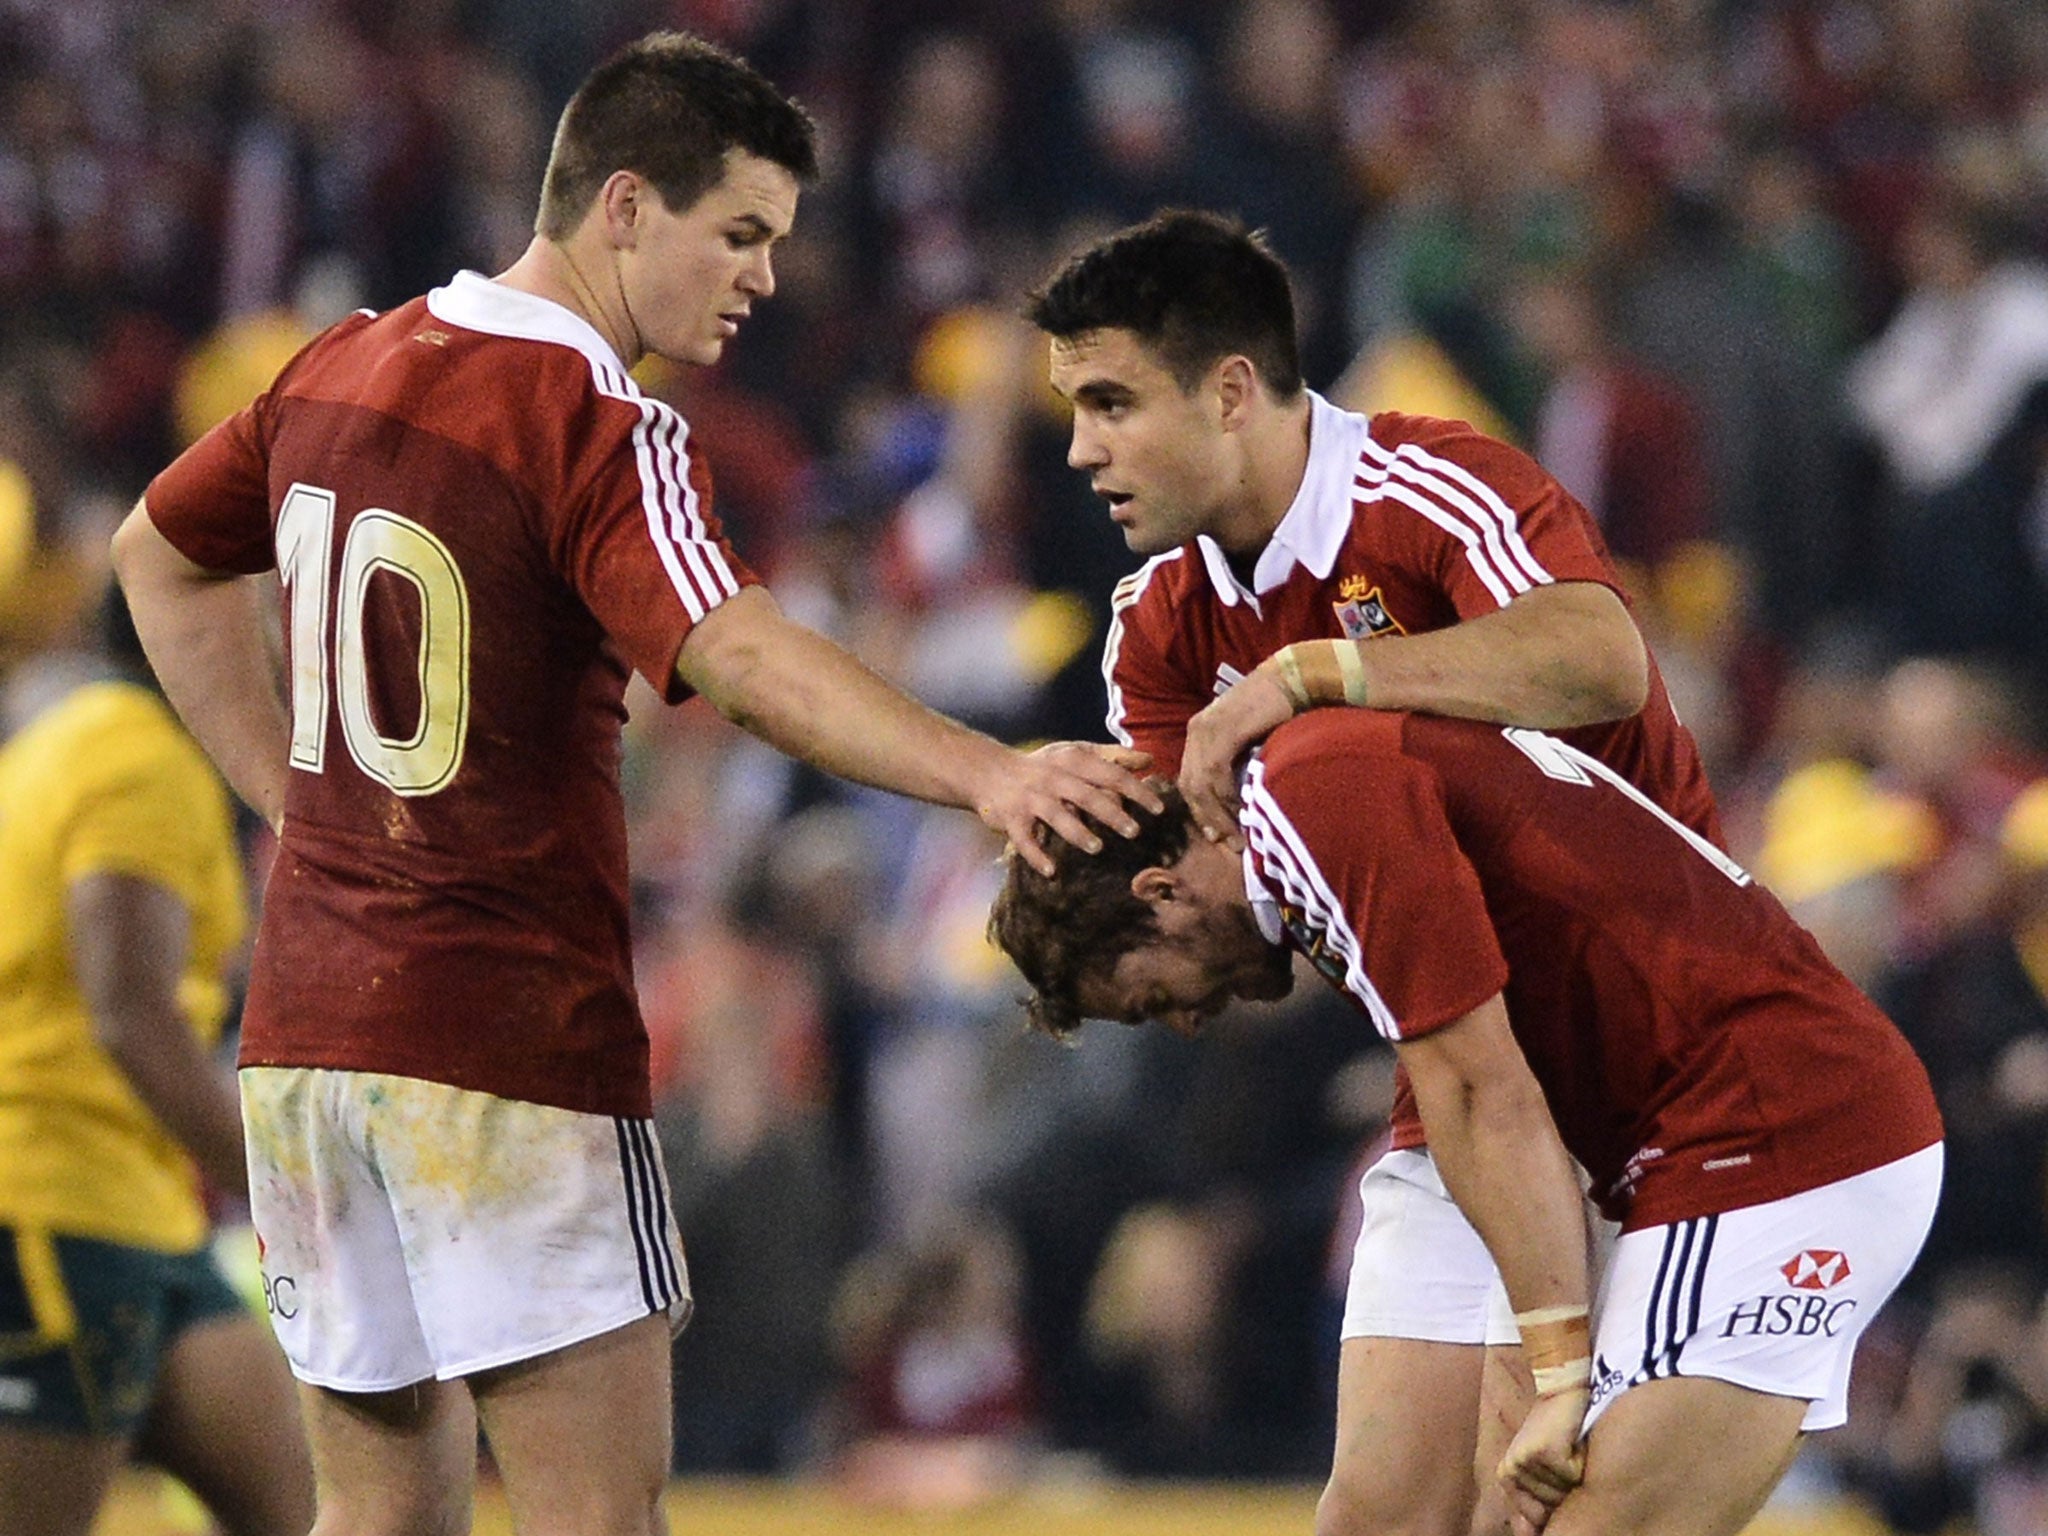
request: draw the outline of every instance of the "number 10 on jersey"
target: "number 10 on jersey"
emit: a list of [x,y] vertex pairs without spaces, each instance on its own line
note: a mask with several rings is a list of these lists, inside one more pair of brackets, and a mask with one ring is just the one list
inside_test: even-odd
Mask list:
[[[334,492],[295,482],[285,496],[276,524],[276,552],[289,612],[291,766],[317,774],[325,771],[331,656],[343,738],[353,761],[370,777],[402,796],[428,796],[446,787],[461,765],[468,726],[470,619],[466,587],[448,548],[425,527],[386,508],[367,508],[352,518],[343,544],[339,581],[329,582],[338,505]],[[419,710],[414,732],[402,738],[383,735],[372,718],[365,612],[372,577],[386,571],[413,586],[420,605],[420,639],[416,658]]]

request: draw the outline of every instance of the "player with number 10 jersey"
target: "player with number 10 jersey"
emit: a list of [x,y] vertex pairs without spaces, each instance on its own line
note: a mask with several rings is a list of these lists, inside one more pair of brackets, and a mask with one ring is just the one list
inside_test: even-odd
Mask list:
[[694,623],[755,578],[727,543],[711,510],[711,483],[680,415],[641,393],[597,333],[565,309],[469,274],[384,316],[356,315],[311,343],[255,404],[213,430],[151,484],[145,501],[158,530],[196,565],[246,574],[277,566],[286,594],[293,766],[279,856],[269,884],[242,1035],[241,1064],[387,1072],[586,1113],[645,1118],[650,1113],[646,1042],[631,982],[618,734],[629,667],[673,701],[682,695],[675,660]]

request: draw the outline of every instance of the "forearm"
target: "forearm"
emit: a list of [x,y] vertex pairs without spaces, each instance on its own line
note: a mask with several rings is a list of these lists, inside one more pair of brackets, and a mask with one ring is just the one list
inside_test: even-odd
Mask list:
[[1430,1151],[1448,1191],[1489,1247],[1516,1311],[1587,1304],[1589,1292],[1586,1262],[1584,1202],[1569,1154],[1563,1147],[1540,1088],[1513,1041],[1499,995],[1442,1033],[1403,1047]]
[[1425,1110],[1424,1117],[1430,1150],[1447,1189],[1492,1252],[1516,1312],[1587,1303],[1589,1292],[1585,1258],[1584,1199],[1540,1094],[1480,1091],[1435,1106],[1434,1120]]
[[281,823],[288,777],[289,726],[272,639],[271,614],[261,579],[228,577],[195,567],[162,538],[139,503],[114,538],[114,565],[143,646],[169,701],[239,795],[274,827]]
[[780,750],[835,775],[933,803],[978,810],[977,791],[1011,754],[1011,749],[932,710],[885,680],[833,641],[783,617],[765,590],[753,587],[726,604],[753,606],[743,624],[720,623],[717,613],[686,644],[677,669],[680,677],[731,721]]
[[[1536,588],[1499,610],[1430,632],[1294,646],[1311,705],[1357,703],[1544,729],[1565,729],[1627,717],[1641,708],[1647,693],[1647,653],[1626,608],[1612,591],[1595,583],[1573,582]],[[1340,668],[1333,654],[1339,646],[1356,658]],[[1286,687],[1276,660],[1261,667]],[[1327,661],[1311,647],[1331,647],[1334,659]],[[1298,710],[1305,702],[1289,689]]]
[[104,1044],[140,1100],[218,1188],[239,1192],[246,1186],[246,1166],[238,1097],[231,1077],[200,1046],[176,1007],[130,1009],[125,1015],[103,1014],[95,1019]]

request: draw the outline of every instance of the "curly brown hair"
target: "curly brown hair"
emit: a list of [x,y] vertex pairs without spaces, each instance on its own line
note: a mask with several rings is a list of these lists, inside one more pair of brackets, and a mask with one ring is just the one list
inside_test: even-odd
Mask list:
[[1122,956],[1145,942],[1158,931],[1152,909],[1132,892],[1133,877],[1149,867],[1174,865],[1188,849],[1194,824],[1184,799],[1172,784],[1154,779],[1165,808],[1155,814],[1134,803],[1127,807],[1141,830],[1128,839],[1089,820],[1104,847],[1094,855],[1047,830],[1041,841],[1056,863],[1053,876],[1042,876],[1013,851],[1008,855],[1006,880],[993,905],[987,929],[989,938],[1011,958],[1034,991],[1025,1006],[1032,1026],[1059,1039],[1071,1035],[1086,1019],[1077,999],[1084,983],[1108,977]]

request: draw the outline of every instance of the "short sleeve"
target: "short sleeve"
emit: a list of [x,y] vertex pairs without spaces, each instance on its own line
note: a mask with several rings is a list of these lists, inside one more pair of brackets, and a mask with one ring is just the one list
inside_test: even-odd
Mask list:
[[1459,1019],[1507,985],[1507,967],[1477,875],[1452,832],[1435,772],[1400,750],[1406,716],[1391,713],[1323,710],[1310,713],[1274,732],[1245,787],[1243,822],[1260,876],[1279,897],[1291,931],[1323,972],[1392,1040],[1416,1038]]
[[759,579],[731,546],[714,513],[710,473],[681,415],[663,403],[635,395],[604,401],[601,449],[593,457],[591,473],[577,491],[558,556],[565,577],[629,663],[671,703],[688,693],[675,674],[677,657],[691,630],[719,605]]
[[267,437],[271,400],[268,394],[209,430],[155,477],[145,492],[145,506],[155,527],[184,557],[207,570],[251,574],[271,568],[275,561],[269,502]]
[[1154,579],[1159,566],[1151,564],[1121,582],[1113,595],[1111,621],[1105,641],[1103,665],[1107,703],[1106,728],[1113,739],[1151,755],[1153,772],[1170,777],[1177,775],[1184,751],[1188,722],[1209,700],[1172,661],[1173,624],[1164,582]]

